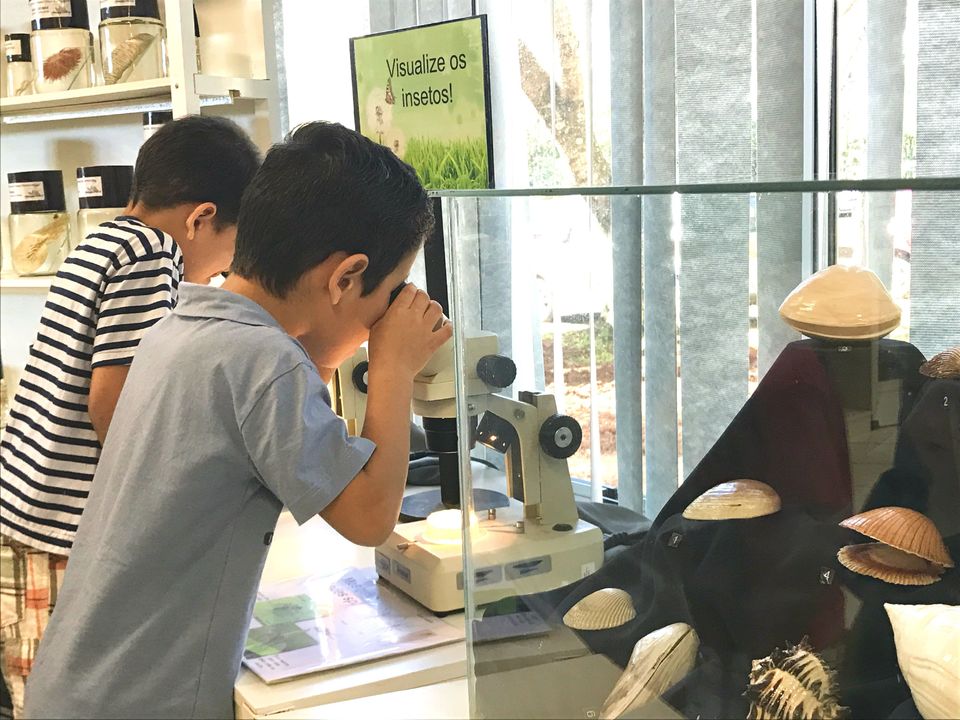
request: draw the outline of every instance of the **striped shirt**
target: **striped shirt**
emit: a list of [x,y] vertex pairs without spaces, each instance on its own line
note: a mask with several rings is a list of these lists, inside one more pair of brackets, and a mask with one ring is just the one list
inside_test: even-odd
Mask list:
[[55,554],[68,555],[97,465],[101,449],[88,412],[88,398],[93,367],[130,364],[145,331],[173,309],[183,271],[182,255],[172,237],[131,217],[118,217],[114,222],[104,223],[70,254],[53,281],[28,358],[0,443],[0,533],[26,544]]

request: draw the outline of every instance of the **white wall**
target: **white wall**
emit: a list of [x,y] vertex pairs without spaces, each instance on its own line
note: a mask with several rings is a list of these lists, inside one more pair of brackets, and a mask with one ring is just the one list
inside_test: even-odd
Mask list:
[[325,120],[338,122],[350,128],[354,127],[353,104],[349,38],[369,34],[370,30],[369,4],[364,0],[283,0],[284,45],[289,117],[290,128],[311,120]]

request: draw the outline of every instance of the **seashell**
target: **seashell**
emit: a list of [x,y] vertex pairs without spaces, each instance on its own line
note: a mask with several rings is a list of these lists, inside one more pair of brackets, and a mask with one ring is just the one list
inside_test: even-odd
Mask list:
[[682,513],[683,518],[698,520],[719,520],[751,518],[774,514],[781,509],[781,500],[776,491],[768,485],[760,481],[748,479],[740,479],[717,485],[693,500]]
[[808,336],[844,340],[862,340],[882,337],[897,328],[900,322],[901,312],[880,280],[872,271],[862,267],[833,265],[813,275],[794,289],[779,307],[780,316],[792,327]]
[[928,720],[936,718],[960,718],[960,606],[942,605],[904,605],[884,604],[892,626],[899,667],[921,715]]
[[594,592],[581,599],[563,615],[563,622],[566,626],[578,630],[600,630],[618,627],[634,619],[636,614],[631,597],[626,591],[616,588],[605,588]]
[[684,677],[693,668],[700,640],[692,627],[683,623],[674,623],[642,637],[635,645],[626,668],[602,706],[600,713],[601,720],[612,720],[658,697]]
[[822,718],[826,720],[846,717],[850,709],[839,705],[835,693],[833,672],[820,657],[815,654],[805,638],[797,645],[788,647],[784,650],[776,649],[768,657],[753,661],[747,690],[743,695],[750,700],[749,718],[761,718],[775,720],[785,720],[795,718]]
[[104,69],[103,75],[105,84],[110,85],[119,82],[122,78],[144,54],[154,40],[154,36],[148,33],[141,33],[132,36],[122,42],[113,49],[110,58],[110,70]]
[[865,536],[946,567],[953,567],[954,563],[935,525],[924,515],[911,509],[900,507],[881,507],[855,515],[842,521],[840,525],[857,531]]
[[64,235],[67,229],[68,217],[66,213],[57,213],[51,222],[23,238],[13,249],[12,253],[15,267],[20,274],[31,274],[40,268],[48,258],[50,245],[64,241]]
[[941,566],[914,555],[882,543],[867,543],[847,546],[840,549],[837,555],[839,562],[850,570],[859,574],[879,579],[891,584],[904,585],[929,585],[938,581],[944,570]]
[[44,79],[51,82],[59,80],[78,70],[81,66],[81,61],[83,57],[83,51],[77,47],[67,47],[52,55],[45,59],[43,63],[43,73]]
[[953,379],[960,378],[960,346],[943,351],[920,366],[919,371],[923,375],[934,378],[940,378]]

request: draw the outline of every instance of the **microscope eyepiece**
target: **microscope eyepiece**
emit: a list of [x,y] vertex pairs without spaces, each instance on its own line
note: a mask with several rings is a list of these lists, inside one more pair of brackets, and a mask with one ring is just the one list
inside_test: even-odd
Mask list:
[[396,299],[402,290],[408,285],[408,281],[403,281],[395,288],[391,292],[389,298],[388,306],[392,304]]

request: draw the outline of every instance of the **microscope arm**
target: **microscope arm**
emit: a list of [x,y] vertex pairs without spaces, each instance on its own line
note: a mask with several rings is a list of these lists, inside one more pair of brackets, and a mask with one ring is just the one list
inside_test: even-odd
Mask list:
[[[510,494],[524,503],[524,518],[548,526],[563,525],[576,526],[578,516],[566,458],[573,442],[572,452],[579,447],[579,426],[569,419],[576,427],[576,437],[566,437],[573,428],[563,425],[554,431],[565,439],[562,449],[556,449],[544,435],[544,429],[551,429],[552,423],[563,422],[563,417],[557,415],[555,397],[546,394],[522,393],[522,397],[529,402],[492,394],[476,399],[485,409],[513,427],[514,431],[510,448],[505,453]],[[520,468],[514,467],[519,458]]]

